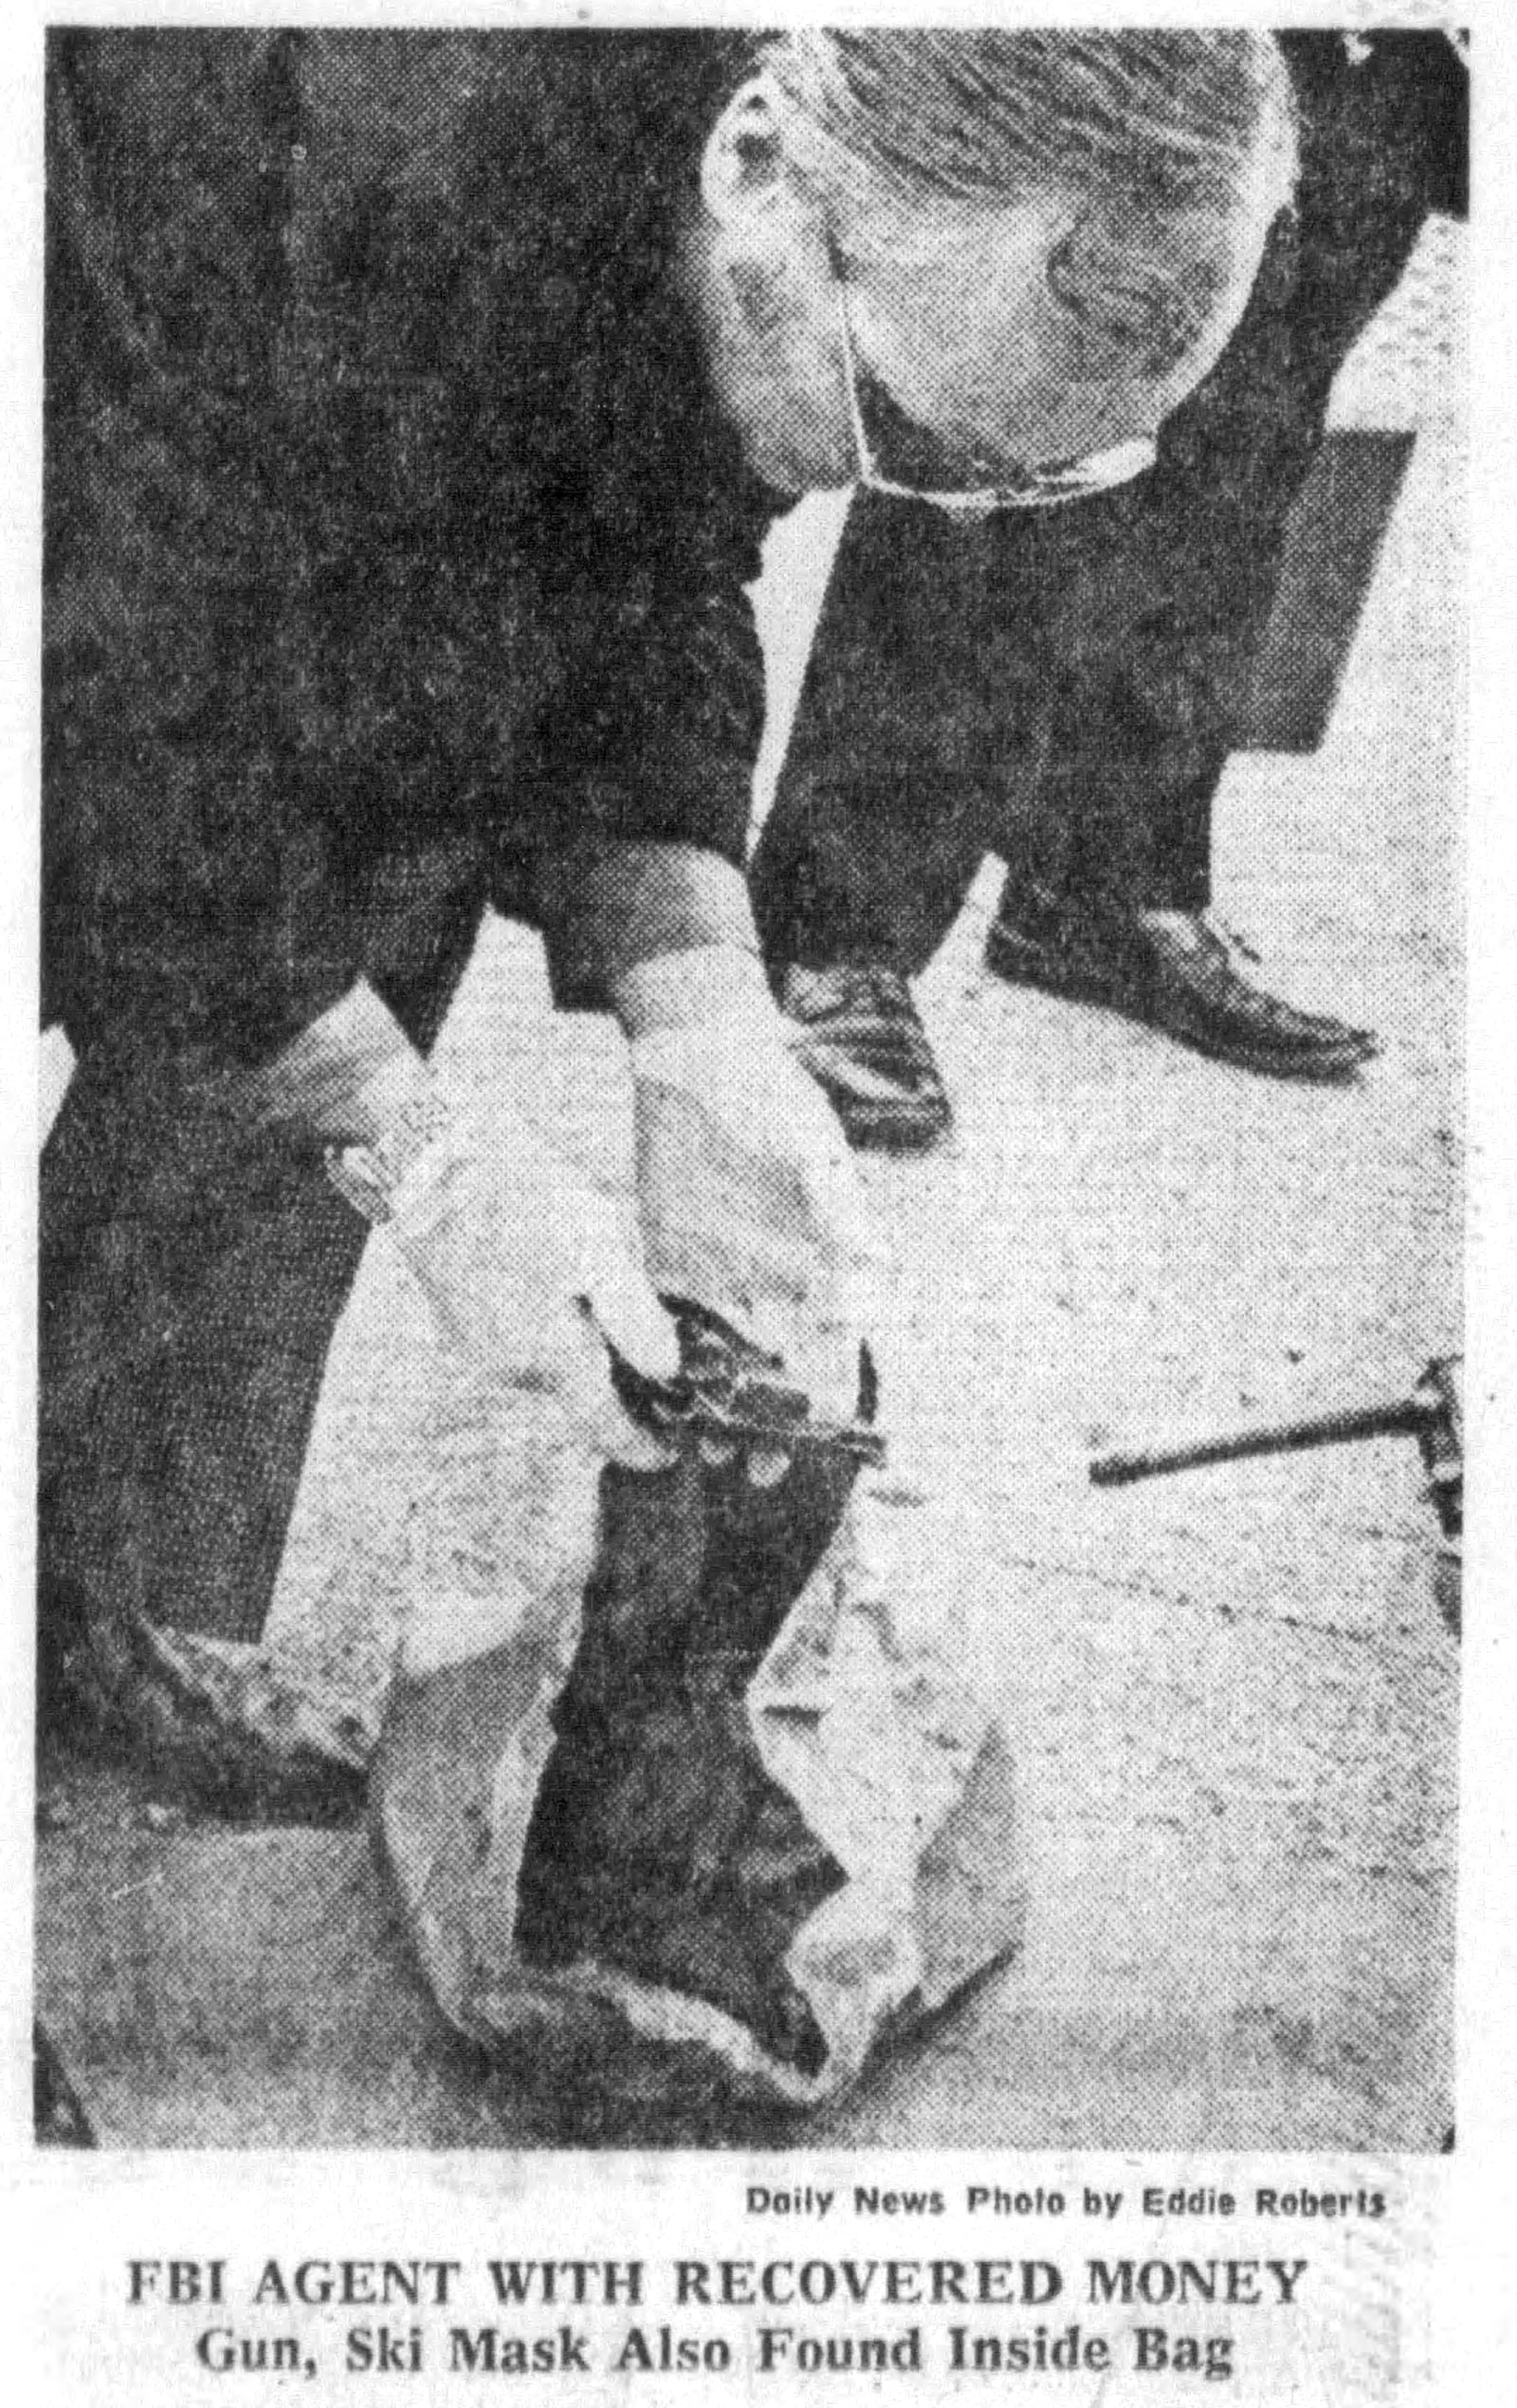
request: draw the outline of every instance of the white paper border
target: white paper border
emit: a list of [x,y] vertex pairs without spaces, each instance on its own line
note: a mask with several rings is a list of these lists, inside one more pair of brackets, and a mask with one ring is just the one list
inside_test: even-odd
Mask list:
[[[448,2254],[444,2238],[467,2227],[494,2250],[520,2206],[545,2238],[602,2216],[655,2257],[659,2227],[679,2201],[714,2202],[777,2169],[731,2157],[498,2158],[39,2155],[30,2148],[31,1713],[35,1195],[41,251],[41,41],[45,22],[570,23],[970,21],[1022,13],[1032,23],[1466,24],[1473,28],[1474,174],[1471,237],[1472,548],[1470,843],[1470,1189],[1467,1348],[1471,1461],[1461,1760],[1457,2152],[1452,2160],[1403,2160],[1408,2188],[1435,2218],[1431,2399],[1452,2403],[1501,2398],[1517,2363],[1517,1923],[1513,1911],[1514,1596],[1517,1592],[1517,1348],[1514,1049],[1517,971],[1512,877],[1514,616],[1509,599],[1517,414],[1516,25],[1497,0],[1445,12],[1412,7],[1026,8],[774,7],[219,8],[12,8],[3,34],[4,417],[4,810],[0,899],[9,1002],[0,1051],[0,1218],[8,1377],[0,1402],[8,1597],[0,1666],[9,1743],[0,1761],[6,2133],[0,2192],[22,2332],[9,2357],[26,2397],[136,2400],[197,2395],[115,2368],[123,2258],[210,2247],[209,2235],[233,2233],[241,2258],[301,2248],[301,2233],[325,2232],[327,2249],[361,2253],[366,2232],[385,2249]],[[1120,2166],[1104,2156],[1011,2160],[1027,2181]],[[868,2152],[848,2177],[905,2178],[888,2152]],[[722,2246],[751,2252],[755,2237],[728,2209]],[[789,2160],[794,2179],[826,2179],[827,2155]],[[670,2398],[731,2398],[685,2378]],[[855,2385],[834,2379],[825,2397],[854,2395]]]

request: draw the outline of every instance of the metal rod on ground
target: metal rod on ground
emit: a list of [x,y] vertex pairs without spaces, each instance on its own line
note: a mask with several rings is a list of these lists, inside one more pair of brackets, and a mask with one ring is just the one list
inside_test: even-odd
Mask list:
[[1121,1485],[1177,1471],[1269,1455],[1348,1443],[1384,1436],[1420,1436],[1435,1417],[1437,1408],[1429,1401],[1415,1396],[1385,1404],[1165,1447],[1131,1452],[1113,1452],[1093,1459],[1088,1473],[1095,1485]]
[[1089,1478],[1095,1485],[1115,1486],[1206,1465],[1393,1436],[1416,1437],[1428,1480],[1425,1494],[1435,1510],[1442,1537],[1434,1579],[1437,1601],[1448,1626],[1457,1636],[1462,1625],[1462,1525],[1463,1440],[1462,1358],[1453,1355],[1432,1360],[1410,1395],[1388,1403],[1162,1447],[1105,1454],[1089,1462]]

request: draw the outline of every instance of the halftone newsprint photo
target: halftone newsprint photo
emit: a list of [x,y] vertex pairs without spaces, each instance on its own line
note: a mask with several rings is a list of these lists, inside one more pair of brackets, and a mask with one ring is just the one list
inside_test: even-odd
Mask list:
[[275,2399],[624,2401],[1420,2402],[1503,2398],[1500,2094],[1489,2049],[1503,1825],[1471,1755],[1501,1732],[1501,1535],[1462,1519],[1465,1439],[1502,1400],[1501,1306],[1483,1265],[1465,1362],[1466,906],[1500,970],[1500,857],[1471,851],[1469,533],[1471,361],[1471,114],[1478,220],[1506,156],[1467,11],[1048,11],[910,9],[69,10],[26,20],[9,47],[9,975],[13,1516],[7,1533],[11,2208],[37,2396],[72,2404]]

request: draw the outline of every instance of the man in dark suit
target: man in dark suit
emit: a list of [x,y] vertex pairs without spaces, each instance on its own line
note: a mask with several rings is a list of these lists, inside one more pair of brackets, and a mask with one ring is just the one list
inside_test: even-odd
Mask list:
[[834,1119],[795,1059],[765,978],[743,878],[743,846],[764,695],[747,588],[766,523],[789,496],[851,473],[860,391],[889,402],[905,464],[949,497],[1039,484],[1039,465],[1141,444],[1215,360],[1243,304],[1294,159],[1289,98],[1275,46],[1258,34],[788,33],[773,37],[71,29],[48,43],[43,1016],[66,1027],[80,1069],[46,1149],[42,1179],[41,1617],[46,1687],[129,1703],[136,1631],[162,1621],[243,1639],[262,1629],[334,1322],[356,1272],[364,1230],[323,1178],[325,1149],[361,1145],[401,1179],[431,1111],[425,1056],[488,903],[543,928],[559,1001],[614,1009],[631,1041],[644,1250],[657,1290],[695,1299],[779,1355],[813,1399],[853,1401],[860,1355],[851,1175]]

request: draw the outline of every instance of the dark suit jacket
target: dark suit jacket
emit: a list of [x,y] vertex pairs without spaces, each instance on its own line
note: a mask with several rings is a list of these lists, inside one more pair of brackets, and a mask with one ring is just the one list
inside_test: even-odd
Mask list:
[[567,951],[579,869],[608,842],[677,839],[740,860],[763,705],[760,659],[745,593],[769,507],[712,405],[671,261],[706,130],[736,70],[734,43],[718,36],[74,29],[48,42],[46,506],[46,1010],[82,1039],[124,1014],[258,1055],[436,921],[437,895],[481,886],[510,910],[551,920]]

